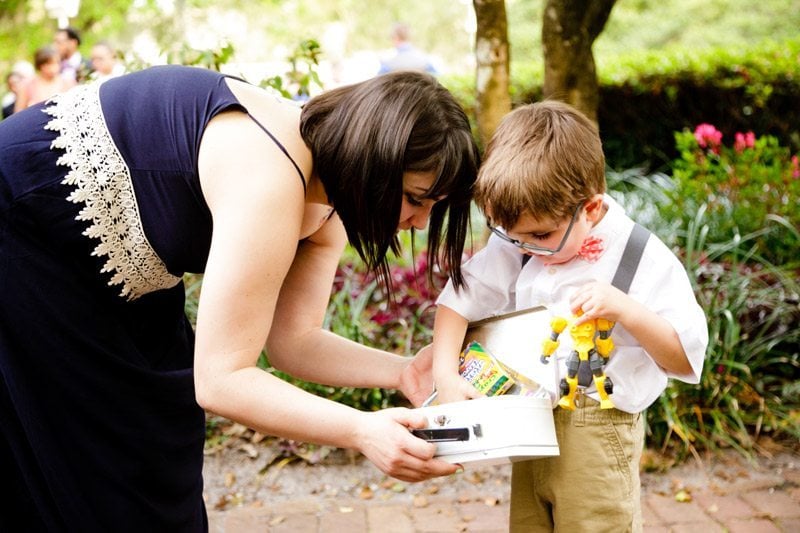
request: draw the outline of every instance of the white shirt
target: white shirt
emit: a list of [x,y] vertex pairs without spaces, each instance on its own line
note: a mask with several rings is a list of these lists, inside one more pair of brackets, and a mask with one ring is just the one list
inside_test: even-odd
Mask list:
[[118,77],[126,73],[124,65],[120,64],[115,64],[112,70],[109,74],[103,74],[98,71],[95,71],[90,74],[89,79],[96,82],[101,83],[113,78]]
[[[449,281],[436,303],[449,307],[470,321],[537,306],[545,306],[552,315],[571,319],[569,300],[576,289],[591,281],[612,281],[634,223],[611,197],[606,195],[604,200],[610,209],[589,234],[603,239],[605,249],[597,261],[592,264],[579,256],[564,264],[546,266],[534,256],[522,267],[522,255],[514,245],[492,235],[485,247],[462,266],[467,288],[457,293]],[[706,317],[696,300],[687,274],[676,256],[656,236],[651,234],[628,293],[634,299],[669,322],[678,334],[692,369],[691,375],[681,376],[669,374],[656,363],[620,323],[615,326],[612,335],[615,347],[605,368],[605,374],[613,381],[614,389],[611,398],[618,409],[632,413],[640,412],[653,403],[664,390],[670,377],[698,384],[708,341]],[[532,332],[533,338],[519,340],[531,344],[531,356],[536,361],[529,376],[548,390],[553,400],[557,402],[559,380],[567,375],[566,361],[572,349],[572,341],[566,329],[559,337],[560,346],[547,365],[539,362],[542,343],[551,334],[549,330]],[[592,384],[586,391],[595,399],[600,398]],[[503,354],[493,354],[501,359]]]

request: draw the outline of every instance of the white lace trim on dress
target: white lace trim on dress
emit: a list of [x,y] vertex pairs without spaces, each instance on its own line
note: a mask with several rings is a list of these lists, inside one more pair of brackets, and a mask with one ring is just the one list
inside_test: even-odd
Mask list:
[[133,300],[152,291],[174,287],[182,278],[170,274],[145,236],[129,170],[106,126],[99,100],[99,84],[86,84],[52,98],[44,111],[53,117],[44,128],[60,133],[51,145],[51,149],[61,149],[65,152],[56,163],[70,168],[62,183],[76,187],[66,199],[83,207],[75,220],[92,222],[82,235],[101,241],[91,255],[108,257],[100,273],[113,273],[109,285],[122,285],[120,296]]

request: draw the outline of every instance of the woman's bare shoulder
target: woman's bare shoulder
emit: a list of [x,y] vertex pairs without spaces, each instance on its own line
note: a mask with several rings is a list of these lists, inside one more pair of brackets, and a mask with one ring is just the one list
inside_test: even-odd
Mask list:
[[[293,158],[302,159],[308,155],[310,161],[310,155],[300,135],[299,127],[301,108],[293,102],[279,96],[275,93],[234,78],[227,78],[226,82],[236,98],[248,111],[250,115],[274,136],[279,142],[285,146]],[[297,161],[300,166],[302,161]]]
[[198,161],[199,176],[202,192],[213,214],[217,209],[232,202],[248,202],[253,198],[264,197],[281,203],[288,211],[295,204],[301,211],[304,195],[304,186],[296,168],[280,147],[245,114],[240,112],[226,112],[218,115],[210,121],[204,132],[200,147]]

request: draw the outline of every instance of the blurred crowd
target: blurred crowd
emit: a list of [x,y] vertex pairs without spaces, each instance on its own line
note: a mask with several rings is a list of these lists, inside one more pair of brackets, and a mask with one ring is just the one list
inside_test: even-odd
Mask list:
[[2,118],[4,119],[14,113],[43,101],[79,83],[101,83],[111,78],[122,74],[125,70],[114,47],[108,41],[98,41],[92,46],[88,58],[81,53],[81,35],[74,27],[64,27],[56,31],[51,42],[36,49],[31,61],[27,60],[18,60],[6,75],[6,91],[2,100]]
[[[2,118],[43,101],[80,83],[100,83],[124,73],[125,68],[118,52],[112,44],[105,40],[97,40],[89,49],[88,57],[81,52],[82,37],[75,27],[63,27],[56,31],[51,42],[36,49],[31,60],[19,59],[6,74],[6,88],[0,90],[2,97]],[[410,25],[397,21],[390,30],[391,47],[376,58],[375,64],[362,58],[353,58],[361,67],[354,69],[345,65],[343,36],[339,35],[336,43],[326,39],[326,51],[332,64],[330,76],[326,77],[326,85],[331,87],[363,80],[369,77],[397,70],[418,70],[438,75],[439,71],[429,54],[412,44]]]

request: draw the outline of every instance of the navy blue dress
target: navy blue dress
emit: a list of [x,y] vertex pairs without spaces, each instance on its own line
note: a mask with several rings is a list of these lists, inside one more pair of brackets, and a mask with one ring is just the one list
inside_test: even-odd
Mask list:
[[183,272],[203,272],[210,245],[212,220],[198,181],[198,149],[208,121],[223,110],[244,110],[219,74],[199,68],[164,66],[113,79],[101,85],[81,85],[52,101],[13,115],[0,124],[0,471],[12,494],[0,499],[0,531],[23,522],[27,530],[72,531],[206,531],[207,520],[202,498],[202,472],[205,417],[195,400],[192,372],[194,333],[184,313]]

